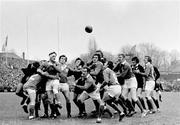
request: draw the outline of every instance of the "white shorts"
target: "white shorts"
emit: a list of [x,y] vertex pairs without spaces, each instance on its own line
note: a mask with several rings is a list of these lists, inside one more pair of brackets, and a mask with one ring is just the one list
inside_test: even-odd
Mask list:
[[146,81],[145,90],[149,91],[153,91],[155,86],[155,81]]
[[85,97],[85,99],[89,97],[93,99],[94,100],[101,100],[100,94],[97,88],[96,90],[90,93],[85,92],[87,91],[83,91],[83,93],[79,96],[83,96],[84,99]]
[[137,81],[135,77],[133,77],[129,79],[125,79],[125,84],[124,82],[123,88],[128,88],[126,89],[133,88],[137,88]]
[[28,89],[27,87],[26,92],[30,95],[37,92],[36,91],[36,90],[29,88]]
[[107,94],[112,97],[114,97],[118,98],[120,96],[121,92],[121,86],[119,85],[111,85],[110,87],[109,85],[104,95]]
[[46,84],[46,91],[51,91],[51,89],[54,93],[54,94],[58,93],[59,85],[59,80],[57,79],[53,80],[48,80]]
[[67,91],[69,91],[69,84],[67,83],[60,83],[58,89],[60,92]]
[[36,95],[36,90],[35,89],[27,88],[26,90],[28,94],[28,96],[30,99],[30,104],[28,105],[35,105]]

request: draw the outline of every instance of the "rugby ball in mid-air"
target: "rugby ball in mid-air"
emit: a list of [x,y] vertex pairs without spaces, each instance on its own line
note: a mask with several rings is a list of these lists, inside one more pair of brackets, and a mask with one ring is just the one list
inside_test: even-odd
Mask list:
[[92,26],[87,26],[86,25],[85,30],[87,33],[91,33],[93,30]]

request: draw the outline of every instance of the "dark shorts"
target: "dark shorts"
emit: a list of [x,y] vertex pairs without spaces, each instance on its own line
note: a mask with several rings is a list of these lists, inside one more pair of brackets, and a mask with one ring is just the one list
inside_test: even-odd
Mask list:
[[138,82],[137,88],[143,88],[144,84],[142,82]]
[[80,94],[84,91],[83,90],[76,87],[75,86],[74,93],[79,94]]

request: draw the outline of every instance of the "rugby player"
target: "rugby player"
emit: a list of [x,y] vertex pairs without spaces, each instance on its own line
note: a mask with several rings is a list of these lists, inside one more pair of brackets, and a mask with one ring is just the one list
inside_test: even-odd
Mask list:
[[86,100],[90,98],[92,98],[92,99],[97,101],[100,106],[98,114],[98,117],[96,122],[99,123],[101,122],[101,118],[103,111],[104,107],[104,103],[101,99],[100,95],[99,90],[97,87],[97,85],[96,85],[94,80],[90,74],[90,69],[87,67],[83,67],[82,72],[82,76],[85,80],[85,84],[83,86],[79,85],[73,85],[76,87],[82,90],[83,90],[83,91],[79,97],[78,96],[78,100],[81,104],[82,103]]
[[135,75],[135,76],[137,80],[138,85],[137,88],[137,94],[138,98],[140,101],[144,109],[146,109],[145,102],[144,101],[142,92],[143,92],[144,83],[145,81],[144,76],[137,72],[141,72],[144,73],[145,72],[143,66],[142,67],[139,63],[139,61],[138,57],[134,57],[131,59],[132,63],[132,70]]
[[116,105],[114,103],[115,101],[119,102],[119,97],[121,93],[121,88],[120,83],[119,85],[115,72],[111,69],[113,69],[113,62],[111,61],[107,61],[109,62],[105,63],[105,68],[103,72],[104,77],[104,81],[102,85],[100,87],[100,92],[106,85],[106,90],[102,99],[102,101],[103,101],[113,108],[113,109],[117,111],[119,115],[119,121],[121,121],[125,115],[124,113],[120,111]]
[[[80,58],[77,58],[75,61],[75,68],[73,69],[69,69],[68,76],[69,76],[73,75],[75,79],[76,85],[81,85],[83,86],[85,82],[85,80],[82,76],[81,78],[82,72],[83,71],[81,71],[84,65],[84,61]],[[78,117],[82,117],[87,116],[87,114],[85,110],[85,104],[83,103],[79,103],[77,99],[78,99],[79,95],[84,91],[76,87],[73,89],[72,89],[74,93],[73,100],[76,105],[77,106],[79,110],[79,114]]]
[[137,73],[139,73],[145,76],[146,83],[145,86],[145,92],[148,108],[150,110],[149,113],[155,113],[155,109],[153,105],[153,101],[151,95],[153,93],[155,85],[155,82],[154,69],[153,65],[151,63],[152,61],[150,56],[145,56],[144,60],[145,64],[145,73],[141,73],[137,71]]
[[[130,65],[126,60],[125,58],[125,54],[119,54],[118,56],[118,60],[120,64],[118,65],[117,66],[117,67],[113,70],[118,71],[117,76],[118,77],[121,79],[124,79],[124,85],[121,87],[123,87],[122,92],[122,96],[125,100],[128,105],[130,105],[131,101],[130,103],[128,99],[128,95],[130,92],[132,100],[135,102],[140,109],[142,114],[141,116],[143,117],[146,116],[147,112],[143,109],[142,105],[138,99],[137,96],[136,92],[137,86],[137,81]],[[133,108],[134,110],[134,107]]]
[[69,86],[67,78],[68,73],[69,69],[69,68],[66,63],[67,61],[67,57],[65,55],[61,55],[59,58],[59,64],[56,66],[54,66],[57,71],[59,72],[60,82],[58,86],[59,91],[62,92],[63,96],[64,95],[66,101],[67,117],[70,118],[71,116],[71,110],[70,95]]
[[[99,88],[104,80],[103,75],[103,64],[104,63],[100,62],[100,55],[95,53],[92,57],[92,64],[89,66],[90,70],[90,74],[93,78],[95,81],[95,83],[97,86]],[[94,100],[95,107],[96,109],[92,111],[93,114],[97,114],[98,112],[99,106],[99,102],[98,104],[97,100]],[[102,99],[104,92],[104,91],[103,89],[100,93]]]

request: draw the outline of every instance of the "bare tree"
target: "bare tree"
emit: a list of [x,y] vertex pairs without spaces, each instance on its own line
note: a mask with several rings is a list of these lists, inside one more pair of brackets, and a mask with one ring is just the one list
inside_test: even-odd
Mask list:
[[176,50],[172,50],[170,53],[171,61],[172,64],[177,62],[178,58],[180,57],[180,53]]

